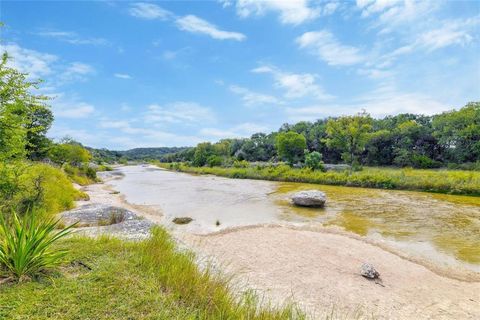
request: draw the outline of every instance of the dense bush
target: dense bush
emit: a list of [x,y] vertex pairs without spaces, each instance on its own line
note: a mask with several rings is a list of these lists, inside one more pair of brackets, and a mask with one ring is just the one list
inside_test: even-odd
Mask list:
[[74,204],[75,199],[81,197],[81,192],[75,189],[63,171],[46,164],[23,162],[18,162],[13,164],[0,163],[0,210],[7,213],[13,210],[23,214],[29,210],[33,210],[44,213],[48,215],[72,208]]
[[305,166],[313,170],[320,170],[324,171],[322,159],[322,155],[319,152],[315,151],[309,153],[306,149],[305,156]]
[[223,161],[223,158],[217,155],[212,155],[207,158],[207,165],[210,167],[218,166],[222,165]]

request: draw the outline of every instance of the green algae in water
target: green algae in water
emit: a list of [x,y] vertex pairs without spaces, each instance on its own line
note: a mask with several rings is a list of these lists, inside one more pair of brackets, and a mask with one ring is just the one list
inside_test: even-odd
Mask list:
[[[327,226],[333,225],[362,236],[367,236],[371,233],[378,233],[384,237],[398,241],[426,241],[432,244],[441,252],[446,253],[463,262],[474,264],[480,264],[480,197],[461,196],[410,191],[384,190],[298,183],[279,183],[276,191],[273,195],[282,198],[276,202],[291,213],[322,223]],[[327,195],[327,202],[325,208],[321,211],[314,211],[310,209],[300,211],[285,200],[292,192],[311,189],[324,191]]]

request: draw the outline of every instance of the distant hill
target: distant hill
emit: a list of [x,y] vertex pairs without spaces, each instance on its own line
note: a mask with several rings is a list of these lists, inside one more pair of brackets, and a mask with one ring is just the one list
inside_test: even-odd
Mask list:
[[98,149],[86,147],[92,154],[94,162],[105,162],[109,163],[118,162],[122,160],[135,161],[156,160],[160,160],[164,155],[180,152],[184,150],[188,149],[188,147],[167,147],[145,148],[136,148],[124,151],[119,151],[104,149]]

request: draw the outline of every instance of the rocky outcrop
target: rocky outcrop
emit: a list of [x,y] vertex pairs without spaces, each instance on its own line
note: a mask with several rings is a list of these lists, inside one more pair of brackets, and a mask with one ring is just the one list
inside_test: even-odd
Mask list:
[[75,223],[80,227],[98,226],[102,226],[116,224],[124,221],[137,219],[137,216],[132,212],[123,208],[101,204],[87,204],[66,212],[62,213],[62,221],[67,225]]
[[62,221],[67,225],[76,223],[76,232],[89,236],[97,236],[105,234],[129,240],[141,240],[149,237],[151,228],[154,226],[154,223],[135,214],[135,213],[124,208],[101,204],[87,204],[61,214]]
[[317,190],[307,190],[305,191],[301,191],[294,194],[291,199],[294,204],[299,206],[310,207],[322,207],[324,206],[326,201],[326,197],[325,193]]

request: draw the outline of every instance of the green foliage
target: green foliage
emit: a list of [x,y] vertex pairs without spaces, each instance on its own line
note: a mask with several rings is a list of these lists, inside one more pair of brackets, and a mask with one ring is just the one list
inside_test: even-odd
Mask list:
[[21,219],[14,212],[10,223],[0,214],[0,266],[6,270],[7,274],[20,281],[37,276],[42,272],[58,264],[67,252],[61,250],[53,250],[51,245],[71,232],[72,225],[60,231],[55,232],[58,222],[50,219],[45,220],[34,212],[31,212]]
[[74,141],[67,141],[67,142],[56,144],[51,147],[49,151],[49,158],[55,163],[60,165],[67,164],[78,167],[90,161],[92,157],[89,151],[80,144]]
[[193,158],[193,165],[196,166],[204,166],[207,162],[207,160],[209,156],[212,152],[213,151],[211,143],[207,142],[198,144],[195,150]]
[[[181,319],[243,319],[256,320],[305,319],[304,315],[294,306],[288,305],[282,308],[272,308],[263,302],[250,291],[244,293],[236,294],[230,291],[235,286],[229,280],[210,268],[199,268],[196,264],[194,255],[187,251],[177,249],[175,243],[164,229],[154,229],[152,238],[145,241],[128,242],[106,237],[96,239],[80,237],[71,237],[63,239],[54,245],[55,249],[70,250],[61,266],[62,276],[55,277],[53,283],[45,281],[25,282],[14,285],[0,285],[0,319],[55,319],[59,320],[82,319],[156,319],[160,320]],[[79,262],[93,269],[82,267]]]
[[354,116],[346,116],[329,120],[326,127],[326,131],[328,135],[326,142],[328,146],[339,149],[342,153],[342,159],[352,166],[359,163],[358,158],[359,154],[363,151],[370,138],[370,133],[372,129],[372,118],[364,112]]
[[211,167],[217,166],[221,166],[223,162],[223,158],[217,155],[212,155],[208,157],[207,162],[208,166]]
[[322,155],[319,152],[315,151],[309,153],[306,149],[305,156],[305,166],[313,170],[320,170],[324,171],[322,159]]
[[306,140],[304,136],[292,131],[279,133],[276,137],[276,146],[277,152],[280,158],[286,161],[290,164],[292,164],[302,160],[305,147],[306,149]]
[[44,96],[33,94],[32,90],[37,88],[39,82],[32,82],[27,80],[27,75],[7,66],[8,58],[7,53],[3,53],[0,63],[0,161],[19,159],[29,156],[32,158],[40,158],[45,155],[48,144],[48,140],[45,135],[53,120],[52,114],[48,106],[44,102],[48,99]]
[[301,169],[295,169],[285,165],[273,166],[261,168],[257,167],[237,168],[223,168],[219,167],[209,168],[199,168],[179,165],[178,170],[186,172],[201,174],[211,174],[233,178],[242,178],[294,182],[312,183],[332,185],[341,185],[357,187],[365,187],[385,189],[413,190],[443,193],[471,195],[480,196],[480,172],[472,171],[448,170],[424,170],[407,168],[403,169],[371,168],[365,168],[361,171],[354,172],[342,171],[313,171],[307,168]]
[[238,168],[245,168],[249,167],[249,162],[245,160],[235,160],[233,164],[233,167]]
[[23,214],[30,210],[37,212],[42,212],[48,215],[54,214],[64,210],[71,209],[75,199],[81,196],[81,193],[74,188],[68,178],[61,170],[45,164],[22,162],[14,163],[0,163],[0,210],[5,213],[13,211]]
[[439,142],[447,153],[447,159],[458,163],[467,162],[474,162],[480,159],[480,102],[471,102],[461,109],[457,111],[452,111],[443,113],[434,117],[432,123],[434,131],[434,136],[438,138]]

